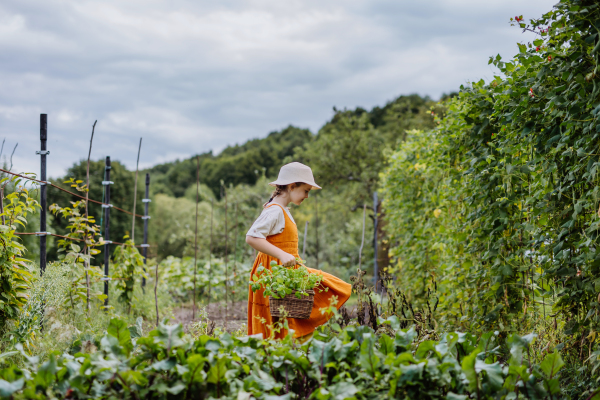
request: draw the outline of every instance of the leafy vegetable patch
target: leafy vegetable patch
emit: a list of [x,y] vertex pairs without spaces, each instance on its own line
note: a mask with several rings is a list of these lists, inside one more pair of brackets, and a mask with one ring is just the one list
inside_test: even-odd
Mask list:
[[378,334],[366,326],[349,326],[334,337],[328,337],[318,330],[312,340],[300,346],[290,336],[280,341],[263,340],[261,336],[232,337],[228,333],[218,338],[203,336],[194,341],[184,334],[181,325],[161,325],[146,336],[140,336],[140,325],[129,327],[120,319],[112,319],[105,335],[97,339],[94,347],[80,341],[74,344],[75,354],[53,354],[44,363],[20,350],[28,365],[27,369],[10,366],[0,371],[0,396],[16,398],[124,398],[129,399],[158,398],[287,399],[375,399],[382,398],[417,399],[465,399],[472,395],[479,399],[514,398],[540,399],[558,393],[558,378],[563,363],[558,353],[549,353],[539,365],[529,365],[525,356],[535,335],[519,336],[513,335],[508,342],[511,356],[508,360],[501,359],[497,335],[486,333],[479,339],[469,334],[455,332],[446,334],[439,341],[421,340],[413,328],[394,331],[399,321],[392,317],[381,321],[394,335]]

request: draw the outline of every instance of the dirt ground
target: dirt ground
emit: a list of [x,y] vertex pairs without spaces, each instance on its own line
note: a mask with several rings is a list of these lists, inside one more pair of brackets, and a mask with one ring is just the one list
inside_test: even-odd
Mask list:
[[[226,331],[231,332],[239,330],[247,324],[247,301],[239,301],[235,302],[229,302],[226,310],[225,303],[211,303],[207,308],[209,321],[214,321],[216,327],[224,328],[227,321]],[[172,310],[177,323],[183,323],[184,331],[188,332],[190,324],[194,322],[192,318],[193,304],[181,304],[181,306]],[[346,308],[350,317],[356,318],[356,305],[347,304]],[[196,321],[199,321],[199,306],[197,304]]]
[[[247,321],[247,301],[240,301],[238,302],[229,302],[225,308],[225,303],[212,303],[207,307],[208,319],[215,322],[216,326],[221,328],[225,327],[228,332],[238,331]],[[193,314],[193,304],[184,304],[172,310],[175,317],[176,322],[182,323],[185,331],[188,331],[189,325],[194,322],[192,318]],[[196,321],[199,321],[199,307],[197,304]]]

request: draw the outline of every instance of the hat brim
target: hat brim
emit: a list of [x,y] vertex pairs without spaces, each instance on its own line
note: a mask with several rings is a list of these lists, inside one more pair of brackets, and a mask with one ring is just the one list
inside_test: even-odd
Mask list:
[[277,181],[270,182],[269,185],[275,187],[278,185],[287,185],[292,183],[301,182],[309,185],[314,189],[323,189],[315,183],[313,182],[298,181],[294,182],[281,181],[275,180]]

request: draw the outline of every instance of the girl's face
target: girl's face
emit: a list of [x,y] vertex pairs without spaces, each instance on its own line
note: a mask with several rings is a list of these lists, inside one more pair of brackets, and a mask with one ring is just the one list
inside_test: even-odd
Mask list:
[[303,185],[291,187],[289,191],[291,203],[292,202],[297,205],[300,205],[305,199],[309,197],[309,193],[313,187],[308,184],[301,184]]

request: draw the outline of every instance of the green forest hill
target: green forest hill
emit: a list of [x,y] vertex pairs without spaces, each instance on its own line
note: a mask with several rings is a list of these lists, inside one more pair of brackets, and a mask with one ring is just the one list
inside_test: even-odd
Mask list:
[[[284,129],[271,132],[264,138],[250,140],[241,145],[228,146],[218,155],[208,152],[199,155],[200,161],[201,180],[219,197],[221,181],[226,185],[255,184],[264,171],[266,176],[271,177],[276,176],[280,167],[285,160],[299,161],[308,157],[303,155],[305,150],[314,150],[314,142],[319,142],[319,136],[331,135],[333,129],[340,135],[344,134],[344,117],[363,117],[369,126],[364,125],[365,131],[371,128],[378,130],[387,147],[393,145],[403,130],[409,128],[427,127],[432,125],[433,120],[429,115],[429,109],[434,103],[428,98],[417,95],[401,96],[382,107],[376,107],[369,111],[360,108],[350,111],[339,111],[334,108],[336,114],[316,135],[305,129],[298,128],[291,125]],[[177,197],[184,196],[186,189],[195,184],[196,178],[196,155],[186,159],[157,165],[147,170],[152,176],[153,193],[162,193]],[[378,147],[374,151],[380,154],[382,149]],[[330,154],[334,157],[339,155]]]
[[[140,172],[136,211],[143,212],[144,178],[146,171],[150,174],[151,219],[149,229],[153,255],[161,259],[169,255],[182,256],[193,254],[196,189],[197,156],[200,164],[199,253],[206,258],[211,249],[210,227],[211,201],[213,201],[213,226],[212,253],[218,256],[233,252],[242,261],[252,256],[243,239],[247,229],[260,212],[263,203],[268,200],[270,188],[265,180],[276,176],[281,165],[293,161],[299,161],[312,166],[317,181],[323,184],[324,190],[318,193],[320,205],[312,198],[295,212],[302,243],[304,232],[302,228],[309,221],[306,256],[311,264],[321,267],[348,264],[356,261],[362,227],[362,205],[367,203],[372,216],[372,197],[385,163],[385,151],[395,149],[409,129],[431,129],[435,122],[430,110],[438,104],[429,98],[414,94],[399,97],[382,107],[376,107],[368,111],[362,108],[339,110],[334,107],[334,116],[316,133],[292,126],[270,133],[264,138],[250,140],[243,144],[228,147],[218,154],[208,152],[182,160],[161,164]],[[116,183],[111,187],[111,204],[132,210],[134,173],[128,170],[117,160],[112,160],[111,180]],[[104,159],[90,163],[90,198],[103,199]],[[131,233],[131,216],[111,211],[111,240],[118,241]],[[82,160],[71,167],[64,176],[53,180],[62,183],[72,177],[78,179],[85,177],[86,162]],[[65,206],[71,200],[68,194],[52,190],[48,202]],[[51,227],[59,233],[65,233],[66,222],[52,216]],[[90,204],[90,211],[100,225],[103,221],[100,205]],[[227,240],[225,244],[225,187],[229,198]],[[142,243],[142,220],[137,220],[135,242]],[[51,245],[50,259],[55,257],[56,246]],[[372,237],[372,224],[369,220],[367,232]],[[104,258],[100,255],[95,258],[99,262]]]

